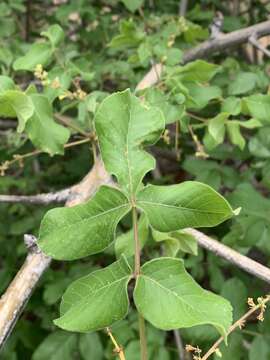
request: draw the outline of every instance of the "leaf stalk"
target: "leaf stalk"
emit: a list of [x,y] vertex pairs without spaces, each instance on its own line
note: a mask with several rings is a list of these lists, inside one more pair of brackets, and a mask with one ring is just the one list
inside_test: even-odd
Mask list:
[[[137,212],[134,201],[133,203],[132,201],[132,218],[134,233],[135,256],[135,269],[134,276],[136,280],[139,275],[140,275],[140,246],[138,232],[138,225]],[[141,356],[141,360],[147,360],[147,347],[146,336],[145,325],[145,321],[142,315],[140,313],[138,314],[139,320],[139,330],[140,344]]]

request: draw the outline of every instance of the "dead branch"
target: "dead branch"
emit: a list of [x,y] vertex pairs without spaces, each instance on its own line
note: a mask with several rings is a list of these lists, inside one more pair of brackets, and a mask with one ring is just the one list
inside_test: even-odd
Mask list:
[[181,16],[185,17],[187,11],[188,5],[188,0],[180,0],[179,5],[179,16]]
[[245,256],[225,245],[213,239],[199,231],[194,229],[189,228],[184,230],[191,235],[197,240],[199,245],[207,250],[208,250],[219,256],[247,272],[252,275],[270,284],[270,269],[267,267]]
[[241,44],[247,42],[252,34],[256,33],[258,38],[270,34],[270,20],[246,28],[234,31],[230,33],[221,35],[215,39],[206,41],[194,48],[190,50],[185,53],[183,59],[183,64],[194,60],[198,58],[202,58],[207,57],[215,53]]
[[270,51],[261,44],[258,40],[257,34],[252,34],[249,38],[249,43],[259,50],[265,55],[268,57],[270,57]]
[[[97,189],[101,185],[100,179],[102,179],[102,183],[104,183],[104,178],[109,175],[106,173],[101,161],[99,159],[95,166],[95,171],[90,171],[83,181],[76,185],[66,189],[55,192],[33,195],[0,195],[0,203],[17,203],[40,204],[47,205],[53,203],[62,203],[66,201],[70,201],[69,202],[81,200],[82,201],[90,197]],[[89,183],[93,184],[92,185],[91,189],[89,189]],[[109,182],[109,176],[108,179]]]
[[38,204],[42,204],[46,205],[52,203],[61,203],[67,201],[72,196],[73,196],[72,192],[72,188],[68,188],[54,193],[54,192],[47,193],[34,195],[24,196],[26,195],[0,195],[0,203],[21,203]]
[[0,129],[10,129],[10,128],[12,129],[17,127],[17,122],[12,120],[0,119]]
[[[9,286],[6,291],[0,299],[0,350],[10,334],[41,276],[48,267],[51,261],[51,259],[42,252],[38,247],[34,238],[25,235],[25,242],[28,248],[28,254],[24,263]],[[100,185],[110,183],[111,179],[107,172],[105,170],[101,160],[99,158],[92,169],[78,185],[73,186],[70,190],[70,197],[66,204],[69,207],[79,204],[87,200],[97,189]]]
[[[204,58],[226,49],[231,48],[249,41],[249,38],[254,34],[256,34],[257,38],[270,34],[270,20],[255,25],[226,34],[221,34],[216,38],[210,39],[191,49],[186,52],[183,57],[182,62],[184,64],[199,58]],[[163,66],[160,64],[156,64],[154,70],[153,67],[149,71],[136,87],[136,91],[145,89],[146,88],[152,86],[158,82],[161,76]]]

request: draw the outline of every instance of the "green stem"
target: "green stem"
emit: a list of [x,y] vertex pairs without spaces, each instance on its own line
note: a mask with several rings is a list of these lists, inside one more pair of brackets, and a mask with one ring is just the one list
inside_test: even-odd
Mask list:
[[132,216],[134,233],[134,237],[135,253],[135,277],[137,277],[140,273],[140,245],[138,235],[138,227],[137,214],[135,206],[133,206],[132,211]]
[[139,328],[140,342],[141,356],[141,360],[147,360],[147,349],[146,336],[145,325],[145,321],[142,315],[140,313],[139,315]]
[[[132,208],[132,217],[134,233],[135,256],[135,272],[134,274],[136,279],[137,279],[140,273],[140,246],[138,232],[138,224],[137,213],[135,205],[135,203]],[[145,321],[142,315],[140,313],[139,315],[139,330],[140,342],[141,356],[141,360],[147,360],[147,349],[146,336],[145,325]]]

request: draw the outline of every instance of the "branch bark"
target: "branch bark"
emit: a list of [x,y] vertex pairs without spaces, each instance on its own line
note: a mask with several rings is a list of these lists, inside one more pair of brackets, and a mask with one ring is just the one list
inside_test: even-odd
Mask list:
[[207,250],[212,252],[218,256],[221,257],[252,275],[270,284],[270,269],[267,267],[245,256],[225,245],[213,239],[199,231],[194,229],[189,228],[184,231],[193,236],[197,240],[199,245]]
[[[7,339],[29,299],[34,289],[40,278],[50,264],[51,258],[45,255],[38,247],[35,243],[35,239],[25,236],[25,241],[29,251],[24,263],[9,286],[4,294],[0,299],[0,349],[3,347]],[[87,200],[97,189],[102,184],[106,184],[111,182],[111,178],[104,168],[102,161],[98,159],[92,169],[79,184],[76,185],[71,188],[69,194],[70,196],[65,205],[69,207],[79,204]]]
[[[185,52],[182,61],[183,65],[189,62],[200,58],[204,58],[226,49],[231,48],[249,41],[249,38],[254,34],[256,34],[257,38],[270,34],[270,20],[255,25],[226,34],[221,34],[217,38],[208,40],[197,46]],[[159,81],[163,68],[163,64],[155,64],[144,77],[136,87],[136,91],[141,90],[154,85]]]
[[198,58],[203,58],[213,54],[220,51],[239,45],[248,41],[251,35],[256,34],[258,38],[270,34],[270,20],[246,28],[234,31],[230,33],[221,35],[217,38],[212,40],[208,40],[204,42],[196,47],[192,49],[187,51],[184,55],[183,60],[183,64],[194,60]]
[[12,120],[0,119],[0,129],[5,129],[16,128],[17,126],[17,122]]
[[66,201],[75,195],[72,192],[72,188],[68,188],[54,193],[53,192],[41,194],[33,195],[0,195],[0,203],[21,203],[38,204],[42,204],[46,205],[52,203],[61,203]]

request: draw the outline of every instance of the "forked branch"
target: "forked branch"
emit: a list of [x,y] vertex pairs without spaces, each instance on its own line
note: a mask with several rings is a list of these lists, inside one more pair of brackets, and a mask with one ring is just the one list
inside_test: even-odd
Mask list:
[[[38,247],[35,241],[35,237],[25,236],[26,245],[29,251],[26,259],[24,263],[9,286],[4,294],[0,299],[0,350],[4,344],[16,323],[20,315],[28,301],[34,289],[40,278],[51,262],[51,259],[42,252]],[[79,184],[72,187],[70,191],[70,197],[66,204],[68,207],[76,205],[85,201],[94,193],[101,184],[111,183],[111,178],[105,170],[102,162],[99,158],[92,169]]]
[[[230,33],[225,34],[221,34],[216,38],[210,39],[191,49],[185,52],[184,57],[183,55],[182,63],[185,64],[196,59],[208,57],[218,52],[220,52],[244,43],[249,42],[250,37],[255,33],[257,38],[270,34],[270,20],[246,28],[234,31]],[[163,68],[162,64],[155,64],[144,77],[137,86],[135,90],[142,90],[155,84],[159,81]]]

